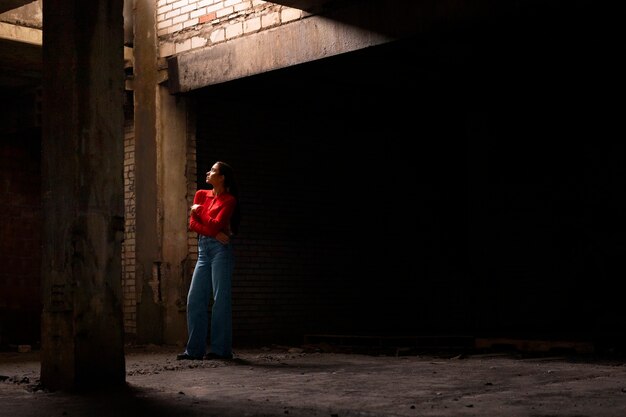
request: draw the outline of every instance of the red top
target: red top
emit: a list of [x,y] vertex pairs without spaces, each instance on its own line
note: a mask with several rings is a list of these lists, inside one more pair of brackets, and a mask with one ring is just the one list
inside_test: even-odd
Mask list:
[[229,235],[230,221],[237,200],[230,194],[226,192],[222,193],[218,196],[214,196],[212,190],[198,190],[195,195],[193,203],[201,205],[190,215],[189,222],[189,229],[205,236],[214,237],[221,231]]

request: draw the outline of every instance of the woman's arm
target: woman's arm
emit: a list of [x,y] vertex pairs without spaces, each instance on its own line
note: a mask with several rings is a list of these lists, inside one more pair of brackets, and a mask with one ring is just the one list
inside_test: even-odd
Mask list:
[[205,232],[199,232],[208,236],[216,237],[219,232],[226,233],[230,228],[230,221],[236,202],[235,198],[229,195],[214,201],[209,207],[205,204],[195,204],[191,207],[190,218],[190,224],[200,223],[200,228]]

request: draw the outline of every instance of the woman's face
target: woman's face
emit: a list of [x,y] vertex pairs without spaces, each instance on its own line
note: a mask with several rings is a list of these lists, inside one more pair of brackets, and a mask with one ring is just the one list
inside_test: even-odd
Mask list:
[[220,164],[216,163],[212,166],[211,170],[206,173],[206,183],[210,184],[214,186],[217,184],[222,184],[224,180],[224,175],[220,174],[219,165]]

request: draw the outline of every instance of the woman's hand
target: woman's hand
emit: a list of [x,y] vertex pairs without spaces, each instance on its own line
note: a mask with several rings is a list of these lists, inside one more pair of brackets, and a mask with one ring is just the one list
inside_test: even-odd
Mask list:
[[194,213],[194,211],[201,205],[197,204],[193,204],[190,209],[190,214]]

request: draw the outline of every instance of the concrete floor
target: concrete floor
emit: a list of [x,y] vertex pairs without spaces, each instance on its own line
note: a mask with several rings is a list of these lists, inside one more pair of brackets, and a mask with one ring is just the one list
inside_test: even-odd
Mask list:
[[518,353],[378,355],[343,353],[307,347],[278,347],[238,350],[233,361],[176,361],[175,356],[181,348],[145,346],[128,348],[126,363],[128,388],[117,391],[74,395],[47,392],[39,388],[39,355],[37,351],[26,353],[0,352],[0,416],[22,417],[61,416],[75,417],[200,416],[208,417],[271,416],[316,416],[337,417],[360,416],[514,416],[626,417],[626,362],[618,359],[601,359],[585,355],[571,356],[523,355]]

